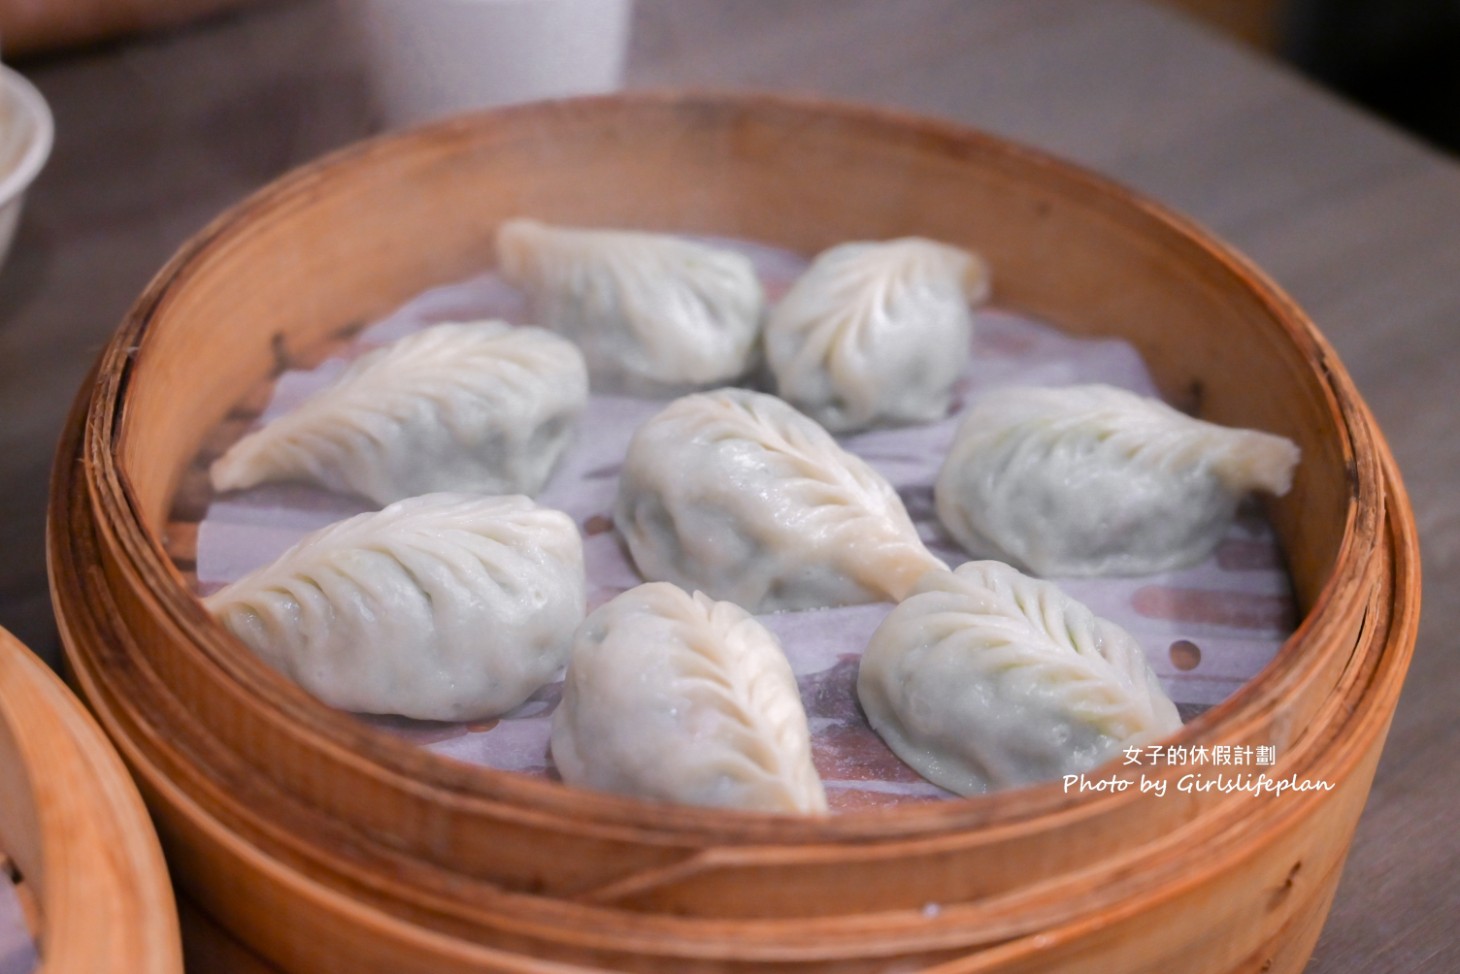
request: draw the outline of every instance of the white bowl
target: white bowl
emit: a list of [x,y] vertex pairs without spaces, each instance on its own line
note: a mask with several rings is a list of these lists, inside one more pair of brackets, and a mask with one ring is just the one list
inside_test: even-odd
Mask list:
[[31,83],[10,68],[0,65],[0,265],[4,261],[16,229],[26,190],[42,168],[51,150],[54,132],[53,120],[48,106],[41,94]]
[[621,84],[631,18],[631,0],[347,0],[347,15],[355,22],[372,77],[375,98],[386,127],[397,127],[460,112],[525,101],[611,91]]

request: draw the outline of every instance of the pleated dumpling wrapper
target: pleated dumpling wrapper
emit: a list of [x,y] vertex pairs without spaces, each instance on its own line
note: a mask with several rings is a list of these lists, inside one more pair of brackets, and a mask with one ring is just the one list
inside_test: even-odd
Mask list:
[[863,460],[843,450],[824,429],[776,397],[733,387],[679,398],[634,432],[620,477],[614,520],[642,576],[732,601],[753,612],[838,606],[899,599],[926,570],[946,567],[925,548],[896,491]]
[[418,496],[326,527],[305,538],[277,560],[204,599],[206,607],[220,622],[273,667],[325,703],[349,711],[448,721],[491,718],[512,710],[553,677],[565,661],[573,631],[586,611],[582,541],[571,518],[520,496],[494,497],[448,493]]
[[303,481],[384,504],[423,493],[447,491],[533,495],[540,491],[572,437],[574,425],[587,400],[587,373],[582,357],[572,343],[544,329],[487,321],[436,325],[358,358],[335,381],[299,406],[238,441],[210,469],[213,486],[218,491],[238,490],[273,481]]
[[590,614],[575,634],[560,704],[553,717],[550,751],[563,780],[569,785],[668,802],[766,812],[817,814],[827,810],[824,788],[812,763],[808,723],[792,670],[774,635],[742,608],[664,583],[647,583],[623,593]]
[[977,794],[1086,772],[1129,748],[1175,733],[1182,723],[1133,638],[1116,624],[1100,618],[1049,582],[1026,576],[1001,562],[968,562],[953,572],[930,572],[875,631],[861,661],[856,689],[871,726],[900,758],[933,783],[961,795]]
[[1058,388],[1011,388],[989,392],[964,417],[935,485],[936,511],[947,530],[975,557],[997,557],[1044,576],[1139,575],[1197,564],[1213,551],[1231,523],[1240,500],[1252,490],[1281,495],[1289,490],[1300,449],[1290,440],[1270,433],[1225,427],[1189,417],[1159,401],[1103,384]]
[[972,306],[986,300],[991,286],[986,262],[970,251],[918,237],[887,241],[843,243],[822,253],[769,313],[765,331],[766,358],[780,396],[833,432],[848,432],[876,426],[928,422],[943,418],[949,410],[953,386],[968,364],[973,327]]
[[578,343],[585,356],[595,392],[662,397],[732,383],[744,376],[754,366],[764,311],[763,290],[750,259],[733,251],[664,234],[631,231],[551,227],[531,219],[505,221],[497,232],[496,245],[501,271],[508,281],[527,292],[536,320]]

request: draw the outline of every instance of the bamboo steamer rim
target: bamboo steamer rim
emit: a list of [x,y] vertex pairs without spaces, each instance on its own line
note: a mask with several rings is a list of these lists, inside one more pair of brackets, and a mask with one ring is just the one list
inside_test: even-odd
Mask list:
[[0,804],[0,845],[15,861],[27,886],[36,894],[40,925],[36,948],[46,974],[82,974],[123,968],[143,974],[180,974],[182,966],[177,916],[161,848],[136,788],[102,730],[48,667],[8,632],[0,628],[0,776],[9,792]]
[[208,616],[171,563],[158,535],[142,524],[141,506],[117,457],[126,428],[125,394],[133,371],[148,355],[147,328],[202,261],[228,247],[232,235],[308,194],[339,167],[378,161],[434,142],[469,140],[475,131],[530,122],[539,115],[566,117],[579,113],[716,109],[792,113],[883,129],[889,138],[927,139],[948,153],[980,156],[1006,168],[1038,171],[1069,193],[1137,211],[1163,232],[1192,243],[1214,259],[1216,272],[1245,280],[1290,344],[1307,354],[1325,379],[1324,390],[1337,417],[1349,470],[1347,521],[1335,565],[1297,630],[1268,667],[1233,696],[1186,726],[1172,741],[1179,744],[1210,740],[1233,723],[1282,710],[1285,688],[1303,678],[1309,664],[1303,647],[1351,638],[1361,593],[1374,589],[1373,554],[1378,545],[1384,493],[1374,439],[1354,386],[1330,347],[1299,308],[1247,260],[1184,217],[1079,167],[961,126],[886,110],[787,96],[705,94],[633,94],[544,103],[456,119],[351,146],[283,178],[222,215],[189,243],[155,278],[103,355],[100,376],[87,412],[83,462],[100,518],[158,606],[181,631],[194,633],[197,648],[273,715],[338,760],[367,764],[406,787],[428,786],[466,801],[485,801],[517,808],[526,816],[570,817],[608,832],[641,837],[684,835],[776,844],[883,840],[958,829],[999,827],[1039,817],[1082,816],[1130,796],[1064,794],[1057,783],[989,796],[885,810],[854,811],[812,820],[656,804],[577,790],[443,759],[319,704],[247,653]]

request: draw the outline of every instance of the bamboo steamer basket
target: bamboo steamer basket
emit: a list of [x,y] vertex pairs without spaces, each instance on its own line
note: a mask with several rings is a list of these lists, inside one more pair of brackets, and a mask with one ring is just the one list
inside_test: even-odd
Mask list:
[[6,59],[151,30],[175,26],[242,6],[255,0],[43,0],[0,0],[0,46]]
[[59,679],[22,644],[0,628],[0,808],[0,848],[7,854],[37,947],[41,970],[48,974],[91,974],[111,970],[153,974],[180,974],[182,967],[178,922],[162,852],[138,792],[105,735]]
[[[1301,969],[1323,922],[1413,647],[1419,590],[1412,515],[1385,444],[1332,351],[1299,309],[1249,264],[1187,220],[1083,170],[967,129],[885,111],[765,96],[634,95],[541,104],[477,115],[357,146],[285,178],[216,220],[166,267],[130,313],[77,404],[58,457],[50,517],[53,595],[76,681],[141,782],[179,884],[202,912],[280,970],[672,970],[1225,971]],[[1258,797],[1175,791],[1180,769],[1138,769],[1171,782],[1171,793],[1065,794],[1058,783],[999,795],[809,820],[647,804],[460,765],[424,752],[318,704],[274,674],[208,618],[170,555],[189,552],[205,457],[244,424],[239,410],[284,364],[314,359],[344,334],[429,286],[470,275],[491,262],[495,225],[523,213],[558,222],[741,236],[810,254],[842,240],[920,234],[980,248],[996,271],[996,300],[1084,335],[1121,335],[1140,349],[1168,398],[1216,422],[1274,430],[1297,440],[1305,454],[1292,493],[1270,506],[1304,615],[1273,663],[1230,699],[1184,727],[1174,743],[1275,745],[1281,758],[1272,775],[1332,782],[1332,791]]]

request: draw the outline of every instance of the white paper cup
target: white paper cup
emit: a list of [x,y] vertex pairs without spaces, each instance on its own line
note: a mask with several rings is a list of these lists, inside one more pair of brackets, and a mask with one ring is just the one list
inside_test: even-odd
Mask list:
[[53,139],[53,120],[46,102],[37,89],[10,68],[0,65],[0,265],[4,261],[16,230],[26,190],[42,168],[51,150]]
[[461,111],[544,98],[609,91],[620,86],[628,34],[632,0],[346,0],[345,9],[354,22],[371,72],[377,103],[386,127],[395,127]]

